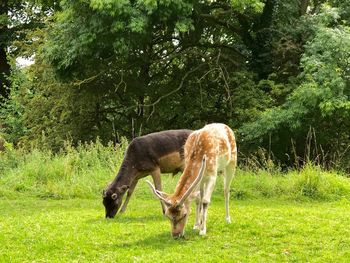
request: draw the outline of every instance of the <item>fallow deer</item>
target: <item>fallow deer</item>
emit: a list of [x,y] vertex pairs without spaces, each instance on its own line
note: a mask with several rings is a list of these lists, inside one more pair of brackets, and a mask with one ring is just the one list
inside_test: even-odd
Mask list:
[[[127,195],[120,212],[125,211],[130,198],[136,186],[139,179],[148,175],[152,176],[156,189],[161,190],[161,182],[160,173],[171,173],[175,174],[183,170],[184,166],[184,145],[192,130],[169,130],[167,131],[158,132],[135,138],[129,145],[118,173],[114,180],[111,182],[103,192],[103,201],[107,218],[113,218],[116,214],[122,203],[123,197],[127,190]],[[161,202],[164,214],[165,207]]]
[[185,168],[183,173],[178,182],[174,193],[170,195],[158,190],[148,181],[147,182],[155,195],[158,198],[165,204],[166,208],[165,214],[171,222],[172,236],[176,238],[183,236],[185,227],[190,210],[190,203],[195,198],[197,199],[196,218],[194,229],[199,229],[199,235],[206,235],[207,208],[210,202],[212,193],[215,185],[218,172],[223,172],[224,186],[224,192],[226,211],[226,219],[227,223],[231,222],[229,211],[229,202],[230,184],[235,172],[237,161],[237,151],[234,133],[229,127],[223,124],[215,123],[207,125],[203,128],[192,133],[188,138],[185,145]]

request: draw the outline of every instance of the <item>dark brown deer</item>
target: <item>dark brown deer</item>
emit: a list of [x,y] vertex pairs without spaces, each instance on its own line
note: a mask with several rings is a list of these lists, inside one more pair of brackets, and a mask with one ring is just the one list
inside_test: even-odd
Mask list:
[[[121,205],[124,194],[127,190],[127,195],[120,212],[125,211],[131,196],[137,184],[138,180],[148,175],[151,175],[156,189],[161,191],[161,173],[171,173],[175,174],[183,170],[184,166],[184,145],[192,130],[170,130],[166,131],[158,132],[135,138],[129,145],[118,173],[114,180],[106,188],[103,193],[103,205],[104,203],[107,218],[113,218],[117,213]],[[165,209],[164,205],[161,201],[162,208],[164,213]]]
[[166,208],[165,214],[171,222],[172,236],[176,238],[183,236],[185,227],[190,210],[191,201],[196,198],[197,200],[196,221],[193,229],[199,229],[199,235],[206,235],[207,210],[210,202],[212,193],[216,182],[218,172],[223,172],[225,205],[226,209],[226,219],[227,223],[231,222],[229,211],[229,204],[230,184],[235,172],[237,161],[237,150],[235,138],[233,131],[226,125],[217,123],[207,125],[203,128],[192,133],[187,140],[184,147],[185,151],[185,168],[173,194],[167,194],[156,189],[151,183],[147,181],[156,197],[160,199],[165,204]]

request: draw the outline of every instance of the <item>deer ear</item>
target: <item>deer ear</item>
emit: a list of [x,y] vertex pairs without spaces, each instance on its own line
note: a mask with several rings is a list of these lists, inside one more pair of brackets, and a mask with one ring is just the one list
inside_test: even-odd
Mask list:
[[114,192],[111,196],[112,199],[115,200],[117,199],[117,194],[115,193]]
[[128,185],[124,185],[118,188],[119,193],[120,192],[124,192],[129,189],[129,186]]

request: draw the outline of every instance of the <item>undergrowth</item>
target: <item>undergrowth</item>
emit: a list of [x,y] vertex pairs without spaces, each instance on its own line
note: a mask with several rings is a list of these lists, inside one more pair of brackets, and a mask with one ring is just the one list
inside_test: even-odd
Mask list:
[[115,147],[111,144],[107,146],[103,146],[98,140],[94,143],[82,144],[75,148],[67,143],[64,149],[60,152],[55,154],[49,151],[41,151],[34,149],[29,151],[9,149],[5,152],[0,153],[0,195],[9,198],[15,198],[22,194],[43,198],[65,199],[78,197],[81,198],[88,198],[95,197],[106,184],[108,180],[112,178],[118,169],[118,165],[122,162],[123,154],[125,150],[127,143],[125,142]]
[[[8,147],[5,152],[0,152],[0,197],[13,199],[24,196],[55,199],[86,198],[95,198],[100,196],[102,190],[115,176],[122,161],[127,144],[126,140],[118,146],[109,145],[104,147],[98,140],[94,143],[82,144],[75,148],[68,143],[62,151],[58,153],[34,149],[27,151]],[[240,199],[278,198],[300,201],[305,200],[330,201],[345,199],[350,200],[350,179],[340,172],[324,170],[318,166],[309,163],[299,170],[293,170],[286,172],[281,172],[278,168],[270,166],[266,168],[252,169],[245,167],[238,170],[231,186],[231,198]],[[180,175],[173,177],[169,176],[163,176],[164,189],[169,192],[173,191]],[[149,190],[144,182],[140,182],[136,190],[140,193],[148,194]],[[215,192],[223,193],[222,180],[218,179]]]
[[248,170],[240,170],[237,175],[232,184],[232,194],[236,199],[259,198],[270,198],[275,197],[301,201],[309,199],[311,200],[330,201],[339,200],[345,198],[350,200],[350,180],[346,176],[334,171],[323,171],[320,167],[309,163],[300,170],[292,170],[286,173],[278,172],[274,173],[264,170],[260,170],[254,173]]

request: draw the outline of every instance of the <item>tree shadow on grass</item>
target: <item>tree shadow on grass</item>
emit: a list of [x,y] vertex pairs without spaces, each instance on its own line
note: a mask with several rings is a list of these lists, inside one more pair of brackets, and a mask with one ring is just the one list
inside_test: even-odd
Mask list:
[[160,216],[156,215],[149,215],[140,217],[136,216],[117,215],[115,218],[111,219],[107,219],[103,217],[99,217],[87,219],[86,222],[89,223],[98,223],[105,222],[113,224],[132,223],[144,223],[150,221],[154,222],[155,221],[160,221],[164,220],[164,218]]
[[196,240],[195,233],[188,235],[187,234],[184,238],[176,239],[172,238],[170,231],[163,231],[163,232],[149,236],[143,239],[136,240],[130,241],[123,241],[113,244],[112,244],[107,248],[110,249],[118,249],[123,248],[125,249],[139,247],[148,247],[154,250],[158,250],[171,249],[171,247],[185,246],[189,245],[194,241]]
[[141,216],[134,216],[122,215],[118,215],[114,220],[122,223],[124,222],[128,223],[132,222],[139,223],[143,223],[149,221],[153,221],[151,222],[157,221],[161,221],[165,219],[161,216],[157,215],[153,215],[149,214],[151,215]]

